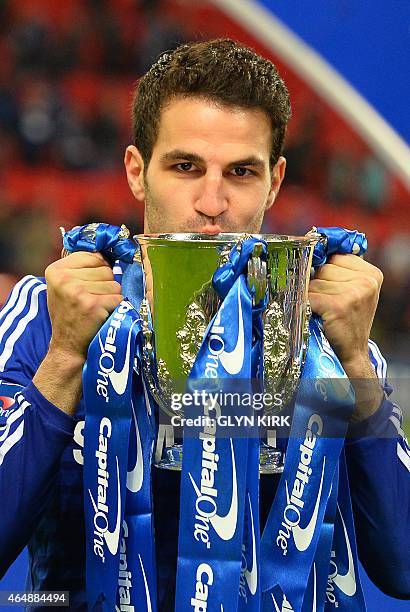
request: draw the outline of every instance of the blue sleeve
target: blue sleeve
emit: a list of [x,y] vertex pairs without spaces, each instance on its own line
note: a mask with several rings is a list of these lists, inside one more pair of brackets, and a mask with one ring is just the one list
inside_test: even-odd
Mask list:
[[392,389],[386,379],[386,363],[375,344],[369,343],[370,356],[385,392],[385,398],[377,412],[368,419],[354,427],[352,438],[346,442],[346,453],[359,556],[362,563],[372,581],[386,594],[400,599],[410,599],[410,450],[402,428],[402,414],[400,408],[388,399]]
[[52,494],[58,472],[62,453],[72,438],[75,421],[45,399],[31,381],[47,351],[51,332],[51,326],[47,310],[45,284],[38,278],[26,277],[15,286],[0,314],[0,490],[1,512],[0,549],[0,577],[4,573],[30,538]]

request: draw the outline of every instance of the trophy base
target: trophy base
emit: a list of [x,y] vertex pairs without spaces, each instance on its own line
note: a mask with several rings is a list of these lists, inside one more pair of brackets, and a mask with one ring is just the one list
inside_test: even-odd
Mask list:
[[[260,446],[259,473],[263,474],[282,474],[284,467],[284,453],[276,448],[269,445],[261,441]],[[158,468],[167,470],[180,471],[182,468],[182,444],[175,444],[169,447],[165,446],[163,449],[162,455],[159,461],[155,461],[154,465]]]

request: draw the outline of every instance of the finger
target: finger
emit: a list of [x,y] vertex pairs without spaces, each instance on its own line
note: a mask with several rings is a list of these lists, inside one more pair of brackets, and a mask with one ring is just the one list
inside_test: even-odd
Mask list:
[[356,297],[370,293],[378,294],[379,290],[378,284],[374,277],[367,275],[369,276],[359,276],[349,282],[342,283],[338,280],[334,280],[314,279],[309,282],[309,293],[318,293],[330,295],[355,295]]
[[338,281],[324,280],[315,278],[309,282],[309,300],[311,294],[339,295],[346,293],[347,289],[346,285]]
[[110,267],[108,263],[104,258],[101,253],[97,252],[96,253],[92,253],[84,251],[80,251],[78,252],[72,253],[59,262],[63,263],[67,268],[75,269],[78,268],[88,268],[105,266],[106,267]]
[[94,295],[110,296],[113,295],[121,295],[121,285],[117,282],[113,280],[109,280],[105,281],[96,281],[84,282],[80,284],[75,281],[71,281],[65,285],[66,290],[78,290],[78,292],[84,292]]
[[70,277],[77,280],[86,281],[114,281],[114,276],[111,268],[107,266],[101,266],[94,268],[80,268],[70,269]]
[[328,259],[328,263],[341,267],[359,271],[364,269],[368,264],[364,259],[355,255],[349,254],[332,254]]
[[353,280],[357,278],[359,271],[343,267],[333,264],[328,263],[322,266],[316,270],[315,274],[314,279],[331,280],[340,282],[344,282]]
[[380,269],[375,266],[362,258],[355,255],[345,254],[346,255],[334,254],[329,259],[329,263],[336,265],[339,267],[360,271],[367,275],[369,274],[375,278],[381,283],[383,279],[383,275]]

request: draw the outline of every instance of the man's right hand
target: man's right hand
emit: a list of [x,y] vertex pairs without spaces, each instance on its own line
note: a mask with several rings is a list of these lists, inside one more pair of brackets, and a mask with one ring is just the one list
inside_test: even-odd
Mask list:
[[33,382],[45,398],[69,415],[73,416],[81,396],[81,382],[82,370],[89,344],[101,326],[122,300],[120,284],[115,281],[112,270],[100,253],[76,252],[50,265],[46,270],[48,308],[52,326],[52,334],[48,352],[34,377]]
[[101,326],[120,303],[122,299],[120,284],[114,280],[112,269],[100,253],[76,252],[64,258],[51,264],[46,270],[45,274],[47,286],[47,294],[48,306],[52,327],[52,336],[50,346],[51,350],[58,350],[68,355],[81,356],[85,359],[89,344]]

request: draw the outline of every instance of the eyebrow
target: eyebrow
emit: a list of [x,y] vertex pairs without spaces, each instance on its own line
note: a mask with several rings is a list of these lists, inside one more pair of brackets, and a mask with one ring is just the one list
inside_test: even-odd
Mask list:
[[[161,156],[160,162],[165,163],[171,161],[175,161],[181,159],[183,159],[193,163],[205,164],[205,160],[200,156],[194,153],[178,149],[170,151]],[[240,166],[250,166],[258,168],[265,168],[265,164],[263,160],[256,156],[251,155],[251,156],[231,162],[229,165],[232,168]]]
[[164,162],[175,161],[179,159],[183,159],[191,162],[198,163],[204,163],[204,159],[200,156],[196,154],[185,151],[179,149],[175,149],[168,152],[161,156],[160,162]]
[[244,166],[252,166],[257,168],[261,168],[261,169],[265,167],[265,164],[263,160],[255,156],[251,156],[246,158],[232,162],[230,165],[231,167]]

